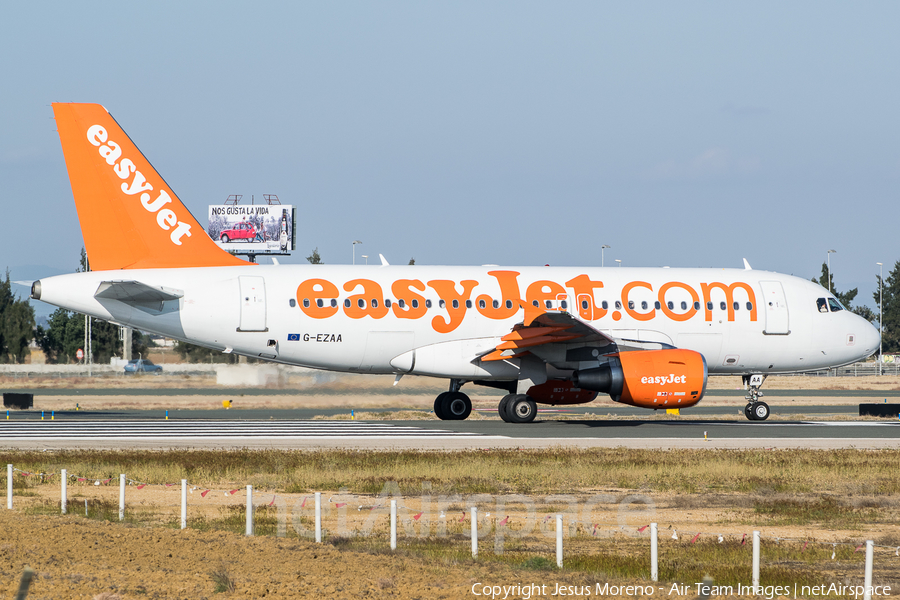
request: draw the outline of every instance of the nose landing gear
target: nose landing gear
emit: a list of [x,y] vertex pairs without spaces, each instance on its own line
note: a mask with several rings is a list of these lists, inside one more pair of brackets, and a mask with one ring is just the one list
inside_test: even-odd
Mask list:
[[748,420],[756,420],[761,421],[765,420],[769,417],[770,411],[769,407],[766,403],[759,400],[764,394],[759,390],[767,376],[761,374],[743,375],[743,381],[745,385],[749,385],[749,391],[746,397],[748,403],[744,409],[744,413]]

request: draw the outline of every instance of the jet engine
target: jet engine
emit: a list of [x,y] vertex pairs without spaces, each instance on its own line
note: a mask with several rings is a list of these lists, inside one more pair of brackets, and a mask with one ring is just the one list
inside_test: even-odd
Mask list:
[[621,352],[599,367],[573,372],[573,384],[580,388],[609,394],[614,401],[638,407],[658,409],[688,407],[697,404],[704,395],[708,377],[708,370],[704,356],[694,351],[678,349]]

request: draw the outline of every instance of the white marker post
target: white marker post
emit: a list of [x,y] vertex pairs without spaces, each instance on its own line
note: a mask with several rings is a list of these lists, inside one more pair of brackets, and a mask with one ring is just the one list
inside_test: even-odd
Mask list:
[[119,499],[119,519],[120,521],[124,520],[125,510],[125,496],[126,474],[120,474]]
[[245,534],[248,536],[254,536],[253,508],[253,500],[252,502],[253,492],[252,485],[247,485],[246,514],[246,525]]
[[67,511],[67,470],[62,468],[61,473],[61,513],[66,515]]
[[472,554],[473,558],[477,558],[478,554],[478,537],[477,514],[477,508],[473,506],[471,509],[471,538]]
[[556,557],[557,567],[561,569],[563,566],[563,518],[561,514],[556,514]]
[[186,529],[187,521],[187,482],[186,478],[181,480],[182,485],[181,492],[181,529]]
[[7,468],[7,506],[8,510],[12,510],[13,506],[13,465],[8,463]]
[[397,544],[397,503],[395,499],[392,498],[390,508],[390,537],[391,551],[396,550]]
[[322,543],[322,529],[321,524],[322,520],[321,505],[321,493],[316,491],[315,496],[315,539],[316,543]]
[[753,531],[752,546],[752,578],[753,594],[759,594],[760,580],[760,531]]
[[866,550],[864,584],[864,591],[863,600],[871,600],[872,596],[873,561],[874,544],[872,540],[868,540],[866,543]]
[[656,582],[658,581],[658,523],[651,523],[650,527],[651,545],[651,581]]

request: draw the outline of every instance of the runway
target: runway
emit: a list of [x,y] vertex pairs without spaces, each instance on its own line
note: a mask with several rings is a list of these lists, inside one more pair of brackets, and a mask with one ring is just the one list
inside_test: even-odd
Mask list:
[[166,420],[158,415],[145,414],[143,418],[134,418],[135,411],[123,411],[117,418],[64,414],[53,420],[26,418],[0,422],[0,447],[7,449],[86,449],[246,448],[313,449],[338,448],[380,450],[399,449],[459,450],[493,448],[612,447],[650,448],[900,448],[900,420],[830,421],[811,420],[750,422],[741,418],[706,420],[660,420],[638,419],[584,420],[544,419],[525,425],[510,424],[494,419],[455,421],[341,421],[282,419],[246,419],[241,411],[222,411],[228,418],[205,419],[184,415]]

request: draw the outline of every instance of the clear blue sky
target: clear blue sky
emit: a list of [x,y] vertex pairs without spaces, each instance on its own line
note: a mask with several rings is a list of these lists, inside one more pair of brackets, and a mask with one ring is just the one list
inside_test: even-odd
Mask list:
[[607,243],[606,264],[620,258],[626,266],[740,266],[743,256],[756,268],[816,277],[829,249],[837,288],[861,287],[858,300],[871,305],[878,260],[890,268],[900,257],[896,233],[900,191],[900,4],[894,2],[614,3],[514,2],[168,3],[9,3],[3,8],[0,74],[3,132],[0,136],[0,190],[4,219],[0,263],[21,279],[74,270],[82,243],[50,101],[98,102],[104,104],[202,223],[209,204],[221,204],[229,194],[273,194],[300,207],[297,253],[287,262],[300,262],[316,246],[326,263],[350,263],[352,239],[363,240],[356,255],[382,253],[394,263],[445,264],[600,265],[600,246]]

